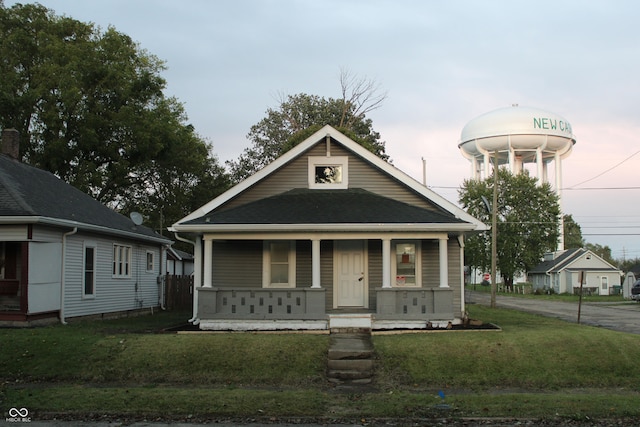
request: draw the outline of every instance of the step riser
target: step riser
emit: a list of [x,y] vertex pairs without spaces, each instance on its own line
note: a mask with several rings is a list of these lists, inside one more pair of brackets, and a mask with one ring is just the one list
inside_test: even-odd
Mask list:
[[361,359],[359,360],[329,360],[328,367],[330,371],[335,370],[346,370],[364,372],[372,372],[373,368],[373,361],[369,359]]
[[374,351],[369,329],[366,333],[353,334],[353,329],[349,328],[349,334],[333,334],[328,354],[327,369],[327,377],[330,382],[346,386],[351,385],[355,386],[358,385],[371,383],[374,369]]

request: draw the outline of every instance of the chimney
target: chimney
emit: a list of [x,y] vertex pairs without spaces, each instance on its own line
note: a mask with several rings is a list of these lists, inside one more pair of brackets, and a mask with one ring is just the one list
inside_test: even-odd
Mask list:
[[2,132],[1,145],[1,149],[0,153],[8,156],[16,160],[20,160],[19,151],[19,131],[15,129],[4,129]]

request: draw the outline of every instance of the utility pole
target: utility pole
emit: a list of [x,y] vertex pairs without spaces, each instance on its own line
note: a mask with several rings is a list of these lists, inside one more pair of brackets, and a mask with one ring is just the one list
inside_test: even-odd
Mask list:
[[493,198],[492,207],[492,240],[491,245],[492,249],[491,260],[491,300],[490,304],[491,308],[496,308],[496,292],[497,288],[496,277],[497,239],[497,211],[498,191],[497,187],[498,185],[498,159],[497,150],[494,153],[494,165],[493,169],[494,177]]

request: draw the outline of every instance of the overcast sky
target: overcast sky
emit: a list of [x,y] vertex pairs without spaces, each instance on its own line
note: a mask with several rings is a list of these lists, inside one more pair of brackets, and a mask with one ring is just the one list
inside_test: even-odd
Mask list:
[[[480,114],[515,104],[545,109],[569,120],[577,140],[571,155],[563,161],[563,211],[574,216],[588,242],[611,246],[614,258],[640,258],[640,184],[638,179],[640,115],[640,2],[633,0],[527,0],[378,1],[366,0],[40,0],[42,4],[60,14],[107,28],[111,26],[135,39],[143,49],[167,62],[168,94],[180,99],[198,133],[211,142],[220,161],[235,159],[249,144],[246,138],[249,128],[263,118],[268,107],[277,107],[280,94],[306,93],[326,97],[340,97],[339,75],[341,67],[361,77],[375,80],[389,96],[381,108],[369,114],[395,166],[422,182],[422,158],[426,159],[427,185],[452,202],[457,202],[457,189],[470,175],[470,164],[457,149],[462,127]],[[17,2],[5,0],[7,8]]]

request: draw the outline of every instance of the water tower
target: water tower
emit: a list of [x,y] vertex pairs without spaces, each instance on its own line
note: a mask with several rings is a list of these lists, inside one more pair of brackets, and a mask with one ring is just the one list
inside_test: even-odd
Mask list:
[[[471,174],[473,179],[483,179],[490,175],[492,162],[496,156],[499,165],[506,165],[513,174],[521,173],[526,164],[535,164],[535,176],[542,182],[548,182],[548,165],[553,161],[555,168],[555,190],[561,203],[562,173],[562,160],[569,155],[576,141],[570,123],[562,117],[554,113],[539,109],[514,105],[486,113],[468,122],[462,131],[459,146],[463,155],[471,161]],[[562,228],[561,230],[560,250],[564,246]]]

